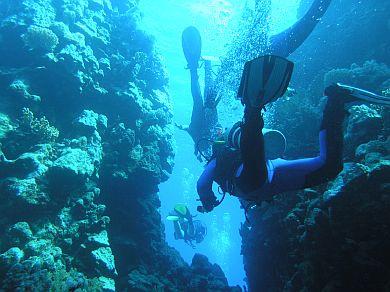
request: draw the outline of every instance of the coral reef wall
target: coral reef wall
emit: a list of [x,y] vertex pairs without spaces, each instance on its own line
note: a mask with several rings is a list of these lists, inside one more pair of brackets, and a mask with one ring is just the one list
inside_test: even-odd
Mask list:
[[186,265],[176,252],[165,244],[159,212],[158,184],[168,178],[173,166],[172,108],[167,89],[168,79],[150,36],[138,29],[140,14],[137,1],[127,0],[2,0],[0,4],[0,197],[0,290],[23,290],[45,291],[51,289],[58,291],[81,289],[94,290],[124,290],[149,291],[165,287],[169,290],[229,290],[225,276],[218,266],[212,265],[203,256],[197,255],[191,266]]
[[[249,289],[253,291],[388,291],[390,287],[390,259],[389,255],[390,237],[390,199],[389,195],[390,161],[389,115],[387,108],[370,105],[356,105],[349,108],[350,114],[345,125],[345,157],[344,169],[335,180],[317,188],[276,196],[272,202],[262,204],[248,213],[251,226],[247,223],[240,229],[243,240],[242,248]],[[324,87],[333,82],[342,82],[386,94],[390,86],[389,57],[390,46],[388,16],[390,12],[390,3],[381,1],[344,1],[334,0],[326,16],[307,41],[292,57],[297,62],[293,85],[297,90],[297,96],[278,100],[269,112],[268,120],[275,128],[283,131],[287,135],[288,147],[286,157],[293,158],[316,155],[318,151],[318,129],[324,101],[322,94]]]

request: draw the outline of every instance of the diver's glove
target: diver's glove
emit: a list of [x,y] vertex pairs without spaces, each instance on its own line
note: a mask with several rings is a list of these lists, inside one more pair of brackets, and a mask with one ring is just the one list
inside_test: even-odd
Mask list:
[[206,196],[201,196],[200,201],[202,202],[202,206],[200,206],[196,209],[201,213],[210,212],[214,209],[214,207],[218,205],[218,202],[216,197],[212,191]]

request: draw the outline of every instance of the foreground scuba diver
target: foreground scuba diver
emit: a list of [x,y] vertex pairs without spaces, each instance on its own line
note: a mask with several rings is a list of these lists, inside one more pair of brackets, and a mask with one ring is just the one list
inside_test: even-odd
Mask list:
[[318,157],[294,160],[274,159],[270,160],[266,158],[262,130],[264,123],[261,111],[267,103],[274,101],[285,93],[290,80],[293,68],[293,63],[283,58],[274,56],[264,56],[253,60],[245,64],[238,95],[244,107],[244,119],[239,127],[235,127],[229,132],[228,139],[215,151],[213,159],[209,162],[197,183],[197,191],[203,206],[198,207],[199,212],[208,212],[220,204],[212,190],[212,185],[214,181],[218,183],[223,192],[232,194],[248,202],[256,203],[271,200],[274,195],[289,191],[298,190],[319,185],[336,177],[343,168],[342,156],[343,152],[343,132],[342,125],[347,112],[344,106],[352,102],[367,102],[390,106],[390,98],[383,97],[364,90],[340,84],[331,85],[324,90],[327,101],[324,111],[319,135],[320,153]]
[[[182,36],[182,43],[183,51],[187,61],[187,67],[190,71],[191,81],[191,91],[193,99],[193,107],[191,121],[189,126],[177,125],[177,127],[188,132],[195,144],[194,155],[202,162],[201,156],[203,152],[209,157],[210,147],[209,141],[215,140],[221,134],[222,128],[218,122],[217,106],[220,100],[218,96],[218,91],[213,82],[211,66],[211,60],[204,60],[205,77],[204,100],[203,100],[199,83],[198,69],[201,56],[201,47],[202,43],[200,33],[196,28],[191,26],[184,30]],[[331,0],[315,0],[306,14],[292,26],[279,34],[270,37],[268,51],[276,55],[286,57],[292,53],[302,44],[315,28],[326,11],[330,4]]]
[[205,237],[207,233],[207,230],[200,220],[193,220],[194,215],[193,217],[190,213],[187,207],[183,204],[176,204],[174,208],[167,217],[167,221],[168,220],[173,222],[174,230],[174,236],[176,240],[182,239],[193,248],[195,248],[194,242],[198,243],[202,242]]

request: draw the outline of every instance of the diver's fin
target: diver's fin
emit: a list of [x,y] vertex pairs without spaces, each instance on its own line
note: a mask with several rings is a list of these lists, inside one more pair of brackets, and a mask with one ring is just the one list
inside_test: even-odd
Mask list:
[[169,215],[165,218],[169,221],[179,221],[180,217],[179,219],[179,216],[171,215]]
[[184,217],[188,217],[189,215],[189,211],[186,205],[184,204],[180,204],[180,203],[175,205],[174,210],[180,215]]
[[260,108],[284,95],[290,82],[294,66],[294,63],[284,58],[272,55],[266,55],[247,62],[245,64],[237,97],[241,100],[243,104],[253,107]]
[[182,36],[182,46],[185,57],[187,61],[187,65],[189,69],[197,69],[199,65],[199,60],[201,55],[201,51],[202,43],[200,34],[198,30],[193,26],[189,26],[183,31]]
[[337,83],[337,86],[348,91],[350,96],[358,100],[365,101],[369,103],[371,103],[386,106],[390,106],[390,97],[388,97],[382,96],[372,92],[355,87],[339,83]]

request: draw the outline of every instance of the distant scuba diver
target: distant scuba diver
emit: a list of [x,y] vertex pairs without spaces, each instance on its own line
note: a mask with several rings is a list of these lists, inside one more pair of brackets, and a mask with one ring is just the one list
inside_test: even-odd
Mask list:
[[293,71],[294,64],[286,59],[270,55],[257,58],[245,64],[237,97],[241,100],[244,107],[244,120],[231,129],[224,141],[217,141],[214,150],[213,159],[209,161],[204,171],[197,182],[197,191],[203,206],[198,207],[199,212],[209,212],[219,205],[223,199],[218,201],[212,190],[212,185],[215,180],[224,194],[229,193],[249,203],[247,206],[261,202],[271,200],[274,195],[290,191],[316,186],[336,177],[343,168],[342,156],[343,150],[343,132],[342,125],[347,112],[344,105],[354,102],[368,102],[386,106],[390,106],[390,98],[381,96],[358,88],[340,84],[335,84],[328,87],[324,91],[327,101],[324,111],[319,135],[320,153],[318,157],[294,160],[274,159],[267,159],[265,150],[264,137],[262,132],[264,124],[262,110],[266,104],[274,101],[285,93]]
[[[209,156],[211,150],[209,141],[213,141],[221,135],[223,129],[218,120],[217,106],[221,99],[220,95],[218,96],[219,89],[217,89],[212,77],[211,60],[204,59],[205,75],[205,80],[204,97],[202,97],[199,81],[198,70],[201,57],[201,52],[202,40],[199,32],[195,27],[191,26],[183,30],[182,39],[182,43],[183,51],[187,61],[187,67],[190,71],[191,81],[191,91],[193,99],[193,107],[191,121],[189,126],[177,125],[179,128],[188,132],[194,142],[195,148],[194,153],[199,160],[202,161],[201,156]],[[292,26],[279,34],[270,37],[268,51],[275,55],[286,57],[295,51],[305,40],[313,30],[329,6],[331,0],[315,0],[306,14]]]
[[168,220],[173,222],[174,230],[174,236],[176,240],[182,239],[193,248],[195,247],[194,242],[198,243],[202,242],[207,234],[207,229],[200,220],[193,220],[194,215],[193,217],[190,213],[186,205],[182,204],[176,204],[174,208],[167,217],[167,221]]
[[222,128],[218,122],[217,106],[220,100],[217,94],[217,90],[214,86],[213,82],[211,58],[203,58],[205,74],[205,84],[203,98],[201,92],[198,73],[199,63],[201,56],[201,37],[199,31],[194,27],[190,26],[183,31],[182,40],[183,51],[187,60],[187,67],[190,71],[191,81],[191,91],[193,99],[193,107],[191,121],[189,126],[177,125],[178,128],[187,131],[192,138],[195,144],[194,155],[202,162],[202,154],[205,153],[210,152],[210,144],[207,140],[215,139],[220,133],[221,135]]

